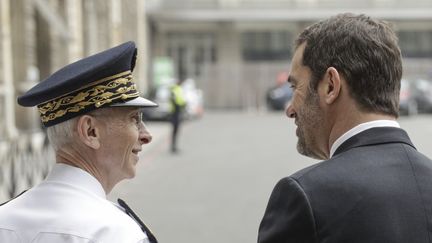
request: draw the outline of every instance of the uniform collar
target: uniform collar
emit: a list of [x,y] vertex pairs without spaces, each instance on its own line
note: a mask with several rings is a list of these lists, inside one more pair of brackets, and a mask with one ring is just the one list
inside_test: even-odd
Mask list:
[[71,185],[72,186],[77,187],[83,190],[87,191],[100,197],[106,199],[106,195],[104,189],[100,183],[97,179],[87,172],[79,168],[65,164],[61,163],[56,163],[47,177],[45,181],[50,182],[54,182]]
[[367,123],[362,123],[349,130],[337,139],[332,145],[330,151],[330,158],[332,157],[340,145],[350,138],[359,133],[368,129],[376,127],[393,127],[400,128],[400,126],[397,121],[391,120],[374,120],[376,121],[365,122]]

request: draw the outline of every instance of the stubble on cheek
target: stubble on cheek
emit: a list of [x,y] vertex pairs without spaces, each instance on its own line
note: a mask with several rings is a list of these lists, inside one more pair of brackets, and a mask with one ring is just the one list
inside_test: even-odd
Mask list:
[[322,157],[317,154],[318,149],[317,138],[316,139],[317,134],[316,132],[321,128],[323,120],[321,115],[321,111],[319,105],[318,96],[308,93],[305,97],[304,103],[299,110],[297,114],[297,125],[298,123],[297,132],[298,140],[297,145],[297,149],[299,153],[308,157],[320,159]]

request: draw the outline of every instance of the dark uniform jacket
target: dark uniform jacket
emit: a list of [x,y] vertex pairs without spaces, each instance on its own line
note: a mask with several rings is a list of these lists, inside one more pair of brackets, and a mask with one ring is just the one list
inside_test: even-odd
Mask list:
[[332,158],[302,170],[289,177],[279,180],[272,193],[265,214],[260,225],[258,243],[414,243],[432,243],[432,161],[417,151],[411,142],[406,132],[399,128],[385,127],[367,129],[350,138],[339,147]]

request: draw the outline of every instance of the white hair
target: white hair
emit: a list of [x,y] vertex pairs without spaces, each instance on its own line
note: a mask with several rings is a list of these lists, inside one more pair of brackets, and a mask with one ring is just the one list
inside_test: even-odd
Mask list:
[[[47,136],[51,145],[54,149],[56,151],[63,146],[74,142],[73,134],[75,127],[76,123],[81,116],[76,117],[55,125],[47,128]],[[109,107],[102,109],[98,109],[88,112],[87,115],[100,116],[106,114],[110,115],[113,111],[113,109]],[[105,120],[109,119],[110,116],[106,116]]]
[[47,136],[49,140],[50,143],[54,149],[56,151],[63,146],[73,141],[73,135],[74,125],[76,124],[77,118],[73,118],[68,120],[47,128]]

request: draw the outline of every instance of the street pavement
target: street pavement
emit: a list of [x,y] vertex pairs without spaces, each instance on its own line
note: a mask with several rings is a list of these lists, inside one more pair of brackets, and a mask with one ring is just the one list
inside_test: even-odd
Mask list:
[[[292,121],[285,117],[283,112],[240,113],[234,112],[213,112],[205,114],[202,119],[187,122],[181,129],[179,141],[180,154],[169,154],[169,139],[170,127],[168,123],[158,122],[148,122],[147,126],[154,136],[152,143],[144,147],[137,169],[137,174],[134,179],[121,182],[113,191],[109,197],[113,200],[119,197],[125,200],[151,229],[161,243],[237,243],[256,242],[257,230],[273,186],[281,178],[318,161],[297,154],[296,145],[295,126]],[[415,117],[402,117],[399,121],[402,127],[407,130],[418,149],[432,158],[432,147],[429,142],[432,135],[432,116],[422,115]]]

